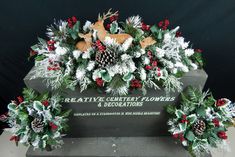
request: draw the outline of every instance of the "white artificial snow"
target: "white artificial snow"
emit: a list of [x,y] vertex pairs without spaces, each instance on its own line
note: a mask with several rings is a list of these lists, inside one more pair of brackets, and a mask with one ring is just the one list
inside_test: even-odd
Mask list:
[[68,51],[68,49],[67,48],[58,46],[59,47],[56,47],[55,51],[57,55],[65,55]]
[[83,25],[83,30],[86,32],[90,30],[91,28],[91,24],[93,24],[89,21],[86,21],[84,27]]
[[81,80],[85,77],[86,71],[85,73],[85,69],[79,67],[76,71],[76,78],[79,82]]
[[75,50],[71,53],[73,53],[73,57],[76,59],[78,59],[82,53],[82,52],[78,50]]
[[193,55],[194,54],[194,50],[192,49],[185,49],[185,55],[189,57]]
[[86,69],[89,71],[93,70],[95,66],[95,62],[93,61],[89,61]]

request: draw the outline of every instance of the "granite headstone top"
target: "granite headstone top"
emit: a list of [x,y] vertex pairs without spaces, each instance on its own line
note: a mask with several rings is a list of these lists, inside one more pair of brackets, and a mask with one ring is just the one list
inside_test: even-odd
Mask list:
[[[60,93],[64,96],[63,107],[67,109],[72,109],[72,113],[69,121],[70,130],[68,133],[68,137],[125,137],[148,136],[161,136],[168,135],[167,130],[167,116],[164,111],[164,107],[169,104],[175,105],[179,98],[180,93],[178,92],[167,93],[163,90],[148,89],[147,94],[143,96],[141,92],[134,91],[128,95],[124,96],[115,96],[98,92],[92,88],[81,93],[79,89],[74,90],[76,91],[66,90]],[[181,78],[181,83],[182,81],[184,90],[189,85],[203,88],[207,79],[207,75],[204,70],[195,70],[187,73]],[[24,79],[26,86],[32,88],[40,92],[48,91],[51,89],[46,87],[45,83],[43,83],[44,78],[29,79],[34,75],[32,69]]]

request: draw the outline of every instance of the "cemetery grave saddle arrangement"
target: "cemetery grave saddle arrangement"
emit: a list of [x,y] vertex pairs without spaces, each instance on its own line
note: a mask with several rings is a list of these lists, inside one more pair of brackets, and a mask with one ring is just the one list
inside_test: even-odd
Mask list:
[[53,89],[67,88],[74,89],[78,85],[81,92],[89,88],[95,88],[107,93],[111,93],[115,95],[127,95],[131,90],[136,89],[141,90],[145,95],[147,87],[157,89],[164,88],[167,92],[172,91],[182,91],[182,84],[179,78],[185,73],[202,67],[203,63],[200,49],[193,50],[188,42],[186,42],[179,31],[179,26],[171,30],[168,27],[170,23],[167,19],[151,26],[144,23],[140,16],[132,16],[128,18],[123,22],[118,22],[118,12],[113,13],[110,9],[108,12],[98,16],[97,22],[93,23],[87,21],[82,27],[80,21],[75,17],[70,18],[65,21],[62,20],[47,28],[48,41],[39,37],[39,43],[31,47],[31,56],[35,56],[35,66],[32,78],[40,77],[45,79],[46,84]]

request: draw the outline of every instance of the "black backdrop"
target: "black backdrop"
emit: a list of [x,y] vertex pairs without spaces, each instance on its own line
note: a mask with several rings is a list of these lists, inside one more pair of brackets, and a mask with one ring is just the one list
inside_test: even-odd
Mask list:
[[46,26],[51,24],[54,18],[59,19],[65,19],[74,15],[84,23],[86,19],[94,21],[97,17],[97,13],[106,11],[110,8],[120,11],[120,18],[124,20],[127,16],[139,14],[143,17],[146,23],[154,24],[165,18],[169,18],[171,23],[171,28],[180,25],[184,37],[193,44],[194,48],[202,48],[206,64],[205,69],[209,76],[206,87],[211,89],[214,94],[217,98],[222,97],[226,97],[235,100],[233,91],[235,87],[234,81],[235,76],[235,0],[171,0],[160,1],[156,0],[68,0],[61,1],[55,0],[1,0],[0,5],[0,108],[2,113],[8,102],[20,94],[22,88],[24,87],[23,78],[33,65],[33,62],[27,61],[29,47],[37,42],[37,36],[41,37],[45,37],[45,32]]

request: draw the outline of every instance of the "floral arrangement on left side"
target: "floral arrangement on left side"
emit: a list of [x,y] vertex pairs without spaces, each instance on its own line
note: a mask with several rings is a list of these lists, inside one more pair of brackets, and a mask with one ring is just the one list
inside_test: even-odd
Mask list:
[[234,125],[235,111],[235,104],[231,103],[231,101],[225,98],[217,100],[214,99],[211,93],[203,92],[199,89],[190,87],[181,94],[181,100],[179,106],[175,106],[171,105],[167,106],[167,111],[170,115],[170,120],[169,118],[168,125],[170,126],[169,131],[175,139],[177,139],[186,147],[193,157],[197,157],[204,156],[204,153],[209,153],[211,147],[217,148],[219,147],[224,148],[228,148],[228,145],[226,144],[227,136],[226,132],[228,127]]
[[4,117],[5,121],[9,123],[9,128],[4,130],[9,131],[13,134],[10,140],[16,142],[16,146],[19,143],[26,145],[26,146],[31,145],[36,149],[37,148],[49,151],[56,148],[60,147],[63,143],[62,137],[66,135],[64,133],[68,128],[67,124],[69,113],[70,115],[70,110],[64,112],[60,103],[62,99],[59,95],[53,95],[50,97],[48,93],[43,94],[39,94],[33,90],[25,88],[23,91],[23,97],[17,97],[18,101],[12,101],[8,106],[8,114]]
[[140,16],[132,16],[128,18],[123,22],[118,22],[118,12],[112,12],[110,9],[108,12],[98,16],[98,20],[94,23],[88,21],[81,27],[80,21],[75,17],[70,18],[65,21],[60,21],[49,27],[47,31],[48,40],[39,38],[39,43],[31,47],[31,56],[35,56],[35,66],[32,78],[40,77],[45,79],[47,85],[54,89],[69,88],[73,89],[79,85],[81,92],[89,88],[95,88],[103,92],[110,93],[116,95],[125,95],[135,89],[141,90],[144,95],[147,91],[146,88],[152,88],[157,89],[164,88],[167,92],[172,91],[182,91],[182,83],[179,78],[185,73],[194,70],[202,68],[203,62],[200,49],[192,49],[190,44],[184,39],[179,31],[179,26],[173,29],[169,29],[170,23],[168,19],[159,22],[158,24],[150,25],[145,24]]

